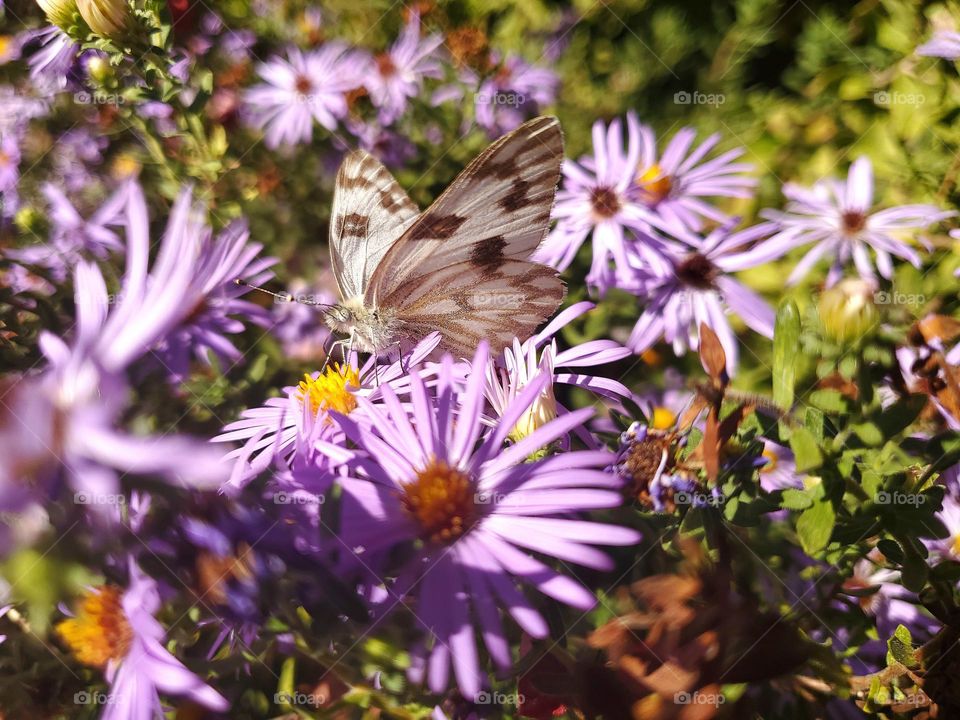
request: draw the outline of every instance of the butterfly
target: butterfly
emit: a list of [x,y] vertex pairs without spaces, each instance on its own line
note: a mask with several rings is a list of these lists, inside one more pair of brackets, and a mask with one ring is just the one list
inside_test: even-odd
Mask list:
[[330,255],[341,301],[324,312],[325,322],[336,332],[349,336],[347,341],[354,350],[376,354],[417,341],[436,330],[441,333],[440,349],[469,358],[481,340],[487,340],[494,351],[512,343],[514,337],[526,338],[559,307],[566,288],[554,269],[528,260],[547,233],[563,156],[562,133],[557,118],[537,117],[495,141],[473,160],[423,214],[381,162],[362,150],[348,153],[337,174],[330,223]]

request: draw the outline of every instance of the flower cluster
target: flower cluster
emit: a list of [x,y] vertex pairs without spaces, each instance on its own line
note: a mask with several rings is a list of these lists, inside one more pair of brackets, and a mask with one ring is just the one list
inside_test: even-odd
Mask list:
[[[595,718],[958,717],[955,669],[960,666],[960,266],[954,84],[960,45],[949,10],[891,0],[845,22],[795,16],[758,36],[755,13],[683,15],[665,0],[588,10],[574,3],[354,5],[281,2],[219,3],[216,9],[182,0],[43,0],[0,7],[0,716],[152,720],[159,717]],[[393,313],[391,238],[436,272]],[[349,311],[402,336],[370,354],[363,323],[340,322]],[[349,150],[364,150],[388,167],[355,176],[337,170]],[[557,164],[527,162],[545,137],[561,167],[552,212],[546,213]],[[500,137],[543,114],[556,114],[558,122],[534,119],[515,155]],[[405,312],[440,297],[450,318]],[[347,292],[336,275],[353,262],[364,279]],[[340,234],[347,250],[330,263],[323,237]],[[521,259],[507,236],[543,239]],[[393,232],[440,198],[412,233]],[[551,317],[533,291],[555,287]],[[521,226],[513,218],[533,202],[543,209]],[[684,88],[692,69],[713,88]],[[477,153],[487,160],[453,180]]]

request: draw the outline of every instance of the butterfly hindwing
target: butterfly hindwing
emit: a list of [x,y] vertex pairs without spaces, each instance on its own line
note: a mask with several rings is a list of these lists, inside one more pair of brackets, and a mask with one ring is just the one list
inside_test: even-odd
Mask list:
[[409,198],[389,171],[374,157],[363,151],[353,151],[346,156],[337,175],[330,224],[330,246],[332,266],[343,300],[363,296],[372,275],[390,248],[417,217],[419,209]]
[[547,232],[563,156],[562,132],[556,118],[540,117],[529,121],[493,143],[472,162],[416,221],[412,223],[383,257],[370,279],[365,296],[367,306],[387,305],[400,287],[415,285],[417,281],[450,266],[461,264],[495,274],[510,261],[526,261],[538,246]]
[[530,336],[542,322],[554,312],[565,294],[565,287],[554,269],[536,263],[507,259],[495,268],[485,268],[470,261],[451,265],[403,285],[395,291],[397,316],[406,337],[417,338],[438,330],[442,334],[441,347],[463,357],[470,357],[481,340],[488,340],[492,349],[498,350],[510,344],[515,337],[525,338]]

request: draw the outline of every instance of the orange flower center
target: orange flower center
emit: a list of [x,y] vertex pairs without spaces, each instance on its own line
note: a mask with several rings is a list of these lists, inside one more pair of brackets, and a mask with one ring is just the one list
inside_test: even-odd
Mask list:
[[672,189],[672,182],[670,176],[665,174],[658,164],[653,164],[642,172],[638,174],[636,182],[642,192],[647,203],[653,205],[659,202],[668,196]]
[[63,621],[56,626],[57,632],[80,662],[95,667],[104,668],[110,660],[120,660],[127,654],[133,635],[130,625],[122,607],[122,591],[118,587],[105,585],[88,592],[79,603],[75,617]]
[[402,488],[401,501],[405,510],[421,525],[421,538],[437,543],[445,543],[460,537],[476,520],[475,487],[468,475],[444,461],[434,459],[422,470],[418,472],[415,480]]

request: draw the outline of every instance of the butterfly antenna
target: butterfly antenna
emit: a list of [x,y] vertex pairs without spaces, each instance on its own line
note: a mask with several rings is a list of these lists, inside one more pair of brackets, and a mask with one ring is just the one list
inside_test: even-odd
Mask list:
[[236,285],[249,288],[271,296],[283,302],[295,302],[306,305],[323,308],[329,308],[334,307],[332,304],[322,303],[298,296],[288,292],[278,293],[250,283],[241,278],[237,278],[233,281]]

